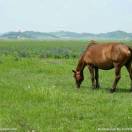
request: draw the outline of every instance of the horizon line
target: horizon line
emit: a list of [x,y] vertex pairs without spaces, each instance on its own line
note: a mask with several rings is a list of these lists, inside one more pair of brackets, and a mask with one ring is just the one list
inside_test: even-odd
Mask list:
[[2,33],[1,31],[0,34],[3,34],[13,32],[22,32],[20,33],[27,32],[36,32],[45,33],[49,33],[62,32],[66,32],[77,33],[81,34],[85,33],[96,34],[106,33],[115,32],[119,32],[132,33],[132,32],[128,32],[123,30],[115,30],[104,32],[92,33],[94,32],[80,32],[67,30],[63,30],[49,31],[44,31],[30,30],[19,30],[15,31],[14,29],[13,31],[9,30],[11,31],[6,31]]

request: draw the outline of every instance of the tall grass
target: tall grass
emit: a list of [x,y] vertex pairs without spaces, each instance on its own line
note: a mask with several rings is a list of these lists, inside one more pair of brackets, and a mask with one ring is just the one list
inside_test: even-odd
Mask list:
[[32,57],[49,58],[75,58],[79,56],[84,49],[88,43],[89,42],[81,41],[0,41],[0,55],[11,55],[19,57]]

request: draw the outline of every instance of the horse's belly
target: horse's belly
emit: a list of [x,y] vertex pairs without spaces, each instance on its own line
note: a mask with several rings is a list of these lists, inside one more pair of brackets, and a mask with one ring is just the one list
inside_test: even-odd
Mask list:
[[112,69],[114,66],[112,65],[108,65],[110,66],[98,66],[99,69],[106,70]]
[[113,68],[114,66],[112,62],[105,62],[107,63],[104,62],[102,63],[95,63],[95,66],[99,68],[99,69],[108,70]]

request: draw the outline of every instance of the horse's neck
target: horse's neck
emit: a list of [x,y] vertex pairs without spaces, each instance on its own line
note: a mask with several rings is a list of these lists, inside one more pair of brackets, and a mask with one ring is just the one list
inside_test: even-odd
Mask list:
[[82,56],[78,63],[76,70],[76,71],[80,71],[82,74],[85,66],[84,60],[83,62],[83,58]]

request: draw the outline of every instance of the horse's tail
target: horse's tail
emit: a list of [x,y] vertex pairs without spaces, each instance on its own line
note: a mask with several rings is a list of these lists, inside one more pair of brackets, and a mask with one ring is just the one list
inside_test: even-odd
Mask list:
[[130,46],[128,46],[129,50],[131,54],[131,63],[132,61],[132,47]]

